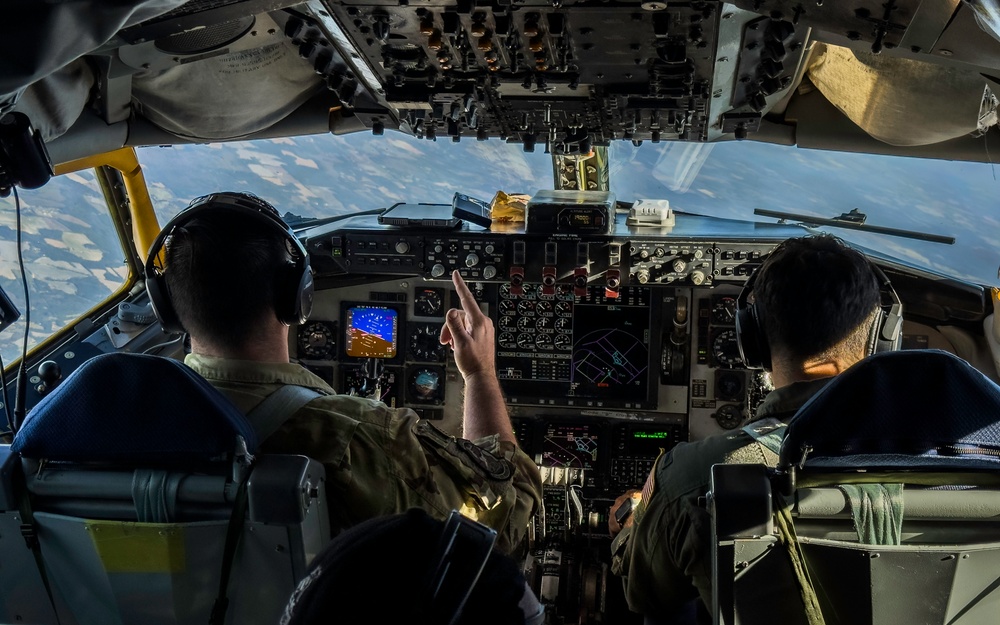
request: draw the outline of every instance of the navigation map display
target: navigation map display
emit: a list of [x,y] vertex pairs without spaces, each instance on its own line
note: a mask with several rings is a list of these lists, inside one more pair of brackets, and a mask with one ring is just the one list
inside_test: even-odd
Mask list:
[[571,364],[570,389],[571,394],[585,397],[626,398],[640,399],[646,397],[648,385],[649,353],[649,308],[613,305],[591,306],[578,304],[574,321],[574,346]]
[[657,351],[652,343],[659,330],[658,301],[654,301],[648,288],[632,287],[622,289],[619,298],[607,297],[603,288],[591,287],[585,297],[575,297],[571,290],[558,289],[555,294],[546,296],[533,285],[525,284],[523,294],[515,295],[508,290],[500,289],[498,307],[498,338],[497,365],[500,381],[510,403],[531,403],[602,408],[615,407],[651,409],[656,407],[655,386],[650,384],[652,358]]
[[393,308],[378,306],[357,305],[346,308],[344,312],[345,341],[344,346],[346,356],[360,358],[395,358],[398,351],[398,335],[399,313]]
[[542,451],[542,465],[550,467],[577,468],[591,469],[597,467],[600,449],[597,431],[592,431],[588,425],[571,425],[549,424],[544,436]]

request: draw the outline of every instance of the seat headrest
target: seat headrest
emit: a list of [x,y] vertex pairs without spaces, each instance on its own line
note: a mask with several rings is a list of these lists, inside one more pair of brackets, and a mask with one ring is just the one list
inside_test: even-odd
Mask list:
[[256,434],[244,415],[223,395],[200,376],[179,361],[148,355],[113,353],[94,357],[69,375],[57,388],[39,402],[29,414],[13,442],[12,450],[30,458],[57,461],[88,461],[138,464],[221,459],[236,448],[237,435],[243,437],[248,451],[255,452],[258,443]]
[[807,466],[856,467],[866,465],[950,468],[997,468],[1000,463],[1000,386],[962,359],[940,350],[907,350],[877,354],[866,358],[836,377],[804,405],[789,422],[780,453],[780,467],[797,465],[808,447]]

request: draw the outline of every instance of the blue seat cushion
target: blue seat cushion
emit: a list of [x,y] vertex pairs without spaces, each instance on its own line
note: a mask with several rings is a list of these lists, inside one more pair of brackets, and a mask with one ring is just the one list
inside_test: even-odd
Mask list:
[[804,405],[790,421],[781,449],[781,466],[798,465],[807,449],[807,466],[841,467],[871,465],[935,468],[1000,468],[1000,386],[962,359],[940,350],[908,350],[872,355],[840,374]]
[[57,461],[126,463],[140,465],[165,462],[206,461],[223,459],[236,448],[237,436],[242,436],[249,452],[255,453],[258,443],[256,434],[244,415],[223,395],[200,376],[181,362],[160,357],[134,354],[112,353],[94,357],[69,375],[60,385],[33,408],[13,441],[12,450],[30,458]]

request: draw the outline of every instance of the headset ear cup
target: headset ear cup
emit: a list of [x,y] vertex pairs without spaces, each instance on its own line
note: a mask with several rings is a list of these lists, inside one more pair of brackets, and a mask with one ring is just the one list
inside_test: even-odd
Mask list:
[[881,308],[876,316],[876,322],[873,326],[869,354],[900,350],[902,341],[902,324],[901,305],[893,304],[887,313]]
[[310,266],[307,263],[301,276],[297,290],[296,323],[301,324],[305,322],[311,314],[313,305],[314,291],[314,284],[313,273]]
[[752,369],[771,369],[770,349],[758,318],[756,308],[753,304],[745,307],[737,309],[735,319],[737,341],[741,357],[746,367]]
[[279,273],[279,282],[275,287],[275,310],[278,320],[287,325],[295,325],[303,323],[311,313],[314,291],[313,275],[308,262],[303,268],[298,263]]
[[154,313],[159,321],[164,332],[184,332],[184,329],[172,304],[164,277],[152,271],[147,271],[146,288]]

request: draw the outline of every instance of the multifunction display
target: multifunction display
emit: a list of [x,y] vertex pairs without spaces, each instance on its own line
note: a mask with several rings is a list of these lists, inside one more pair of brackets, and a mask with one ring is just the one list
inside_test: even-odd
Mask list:
[[585,297],[575,296],[569,287],[559,287],[550,295],[545,295],[539,285],[525,284],[521,294],[515,295],[509,288],[501,287],[498,304],[498,341],[497,366],[502,385],[510,403],[529,403],[600,407],[655,408],[655,395],[650,384],[651,339],[654,335],[651,294],[648,288],[633,287],[622,289],[617,298],[608,297],[603,288],[589,287]]

